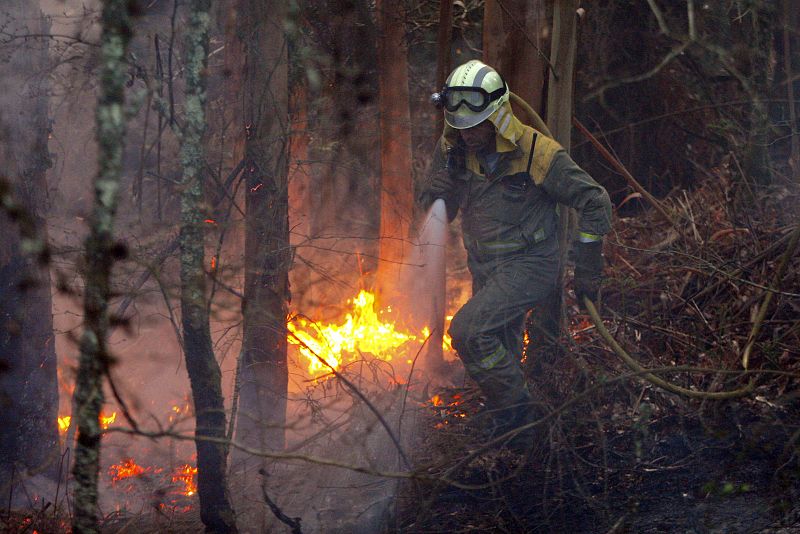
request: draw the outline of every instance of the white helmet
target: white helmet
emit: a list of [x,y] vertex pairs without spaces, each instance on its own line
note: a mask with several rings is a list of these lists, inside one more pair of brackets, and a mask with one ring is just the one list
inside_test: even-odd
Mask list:
[[445,86],[438,97],[445,110],[445,120],[447,124],[456,129],[463,129],[470,128],[482,122],[486,119],[509,99],[509,89],[502,77],[491,67],[477,60],[472,60],[455,68],[447,79]]

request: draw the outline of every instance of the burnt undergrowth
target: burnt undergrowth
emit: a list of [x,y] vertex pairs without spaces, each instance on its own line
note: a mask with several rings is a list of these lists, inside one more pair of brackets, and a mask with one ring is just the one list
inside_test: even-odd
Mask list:
[[[569,308],[570,334],[555,348],[530,344],[525,366],[540,414],[537,438],[524,456],[489,443],[483,430],[482,397],[473,385],[440,391],[427,412],[414,462],[449,482],[407,484],[398,499],[397,531],[405,532],[793,532],[800,528],[800,415],[798,394],[800,331],[800,282],[797,251],[787,250],[796,224],[797,187],[775,184],[750,197],[760,199],[742,207],[752,185],[735,181],[727,165],[722,165],[692,191],[676,191],[661,201],[676,222],[673,226],[648,213],[617,219],[606,241],[607,277],[601,312],[607,329],[636,360],[662,378],[693,391],[731,391],[753,382],[753,391],[743,398],[720,401],[688,398],[661,390],[627,367],[606,344],[576,305]],[[760,328],[755,321],[769,291],[773,293]],[[789,264],[780,280],[775,277],[784,258]],[[743,356],[748,343],[753,345],[744,373]]]

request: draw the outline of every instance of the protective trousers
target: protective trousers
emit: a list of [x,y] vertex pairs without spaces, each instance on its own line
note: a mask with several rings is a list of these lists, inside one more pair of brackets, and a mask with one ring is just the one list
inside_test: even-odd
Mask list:
[[522,352],[522,332],[526,315],[531,308],[545,300],[556,286],[558,269],[558,244],[554,235],[532,246],[526,250],[508,256],[480,257],[469,254],[469,265],[473,278],[473,296],[453,317],[449,331],[453,345],[471,378],[477,382],[487,399],[487,407],[500,425],[512,425],[530,409],[531,396],[526,386],[520,363]]

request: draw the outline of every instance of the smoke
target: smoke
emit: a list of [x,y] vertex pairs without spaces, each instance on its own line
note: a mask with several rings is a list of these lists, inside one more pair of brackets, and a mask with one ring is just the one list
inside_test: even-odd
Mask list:
[[[448,224],[444,202],[439,199],[431,208],[421,224],[418,237],[411,240],[408,261],[404,264],[392,294],[403,296],[383,304],[392,311],[385,314],[415,332],[427,327],[431,334],[412,359],[396,357],[388,361],[365,355],[359,360],[340,369],[340,376],[327,381],[307,384],[305,391],[292,393],[288,450],[294,453],[321,458],[346,466],[370,470],[373,474],[360,473],[348,468],[282,462],[271,465],[268,490],[287,515],[300,517],[304,529],[313,532],[371,533],[379,531],[390,521],[396,496],[401,483],[399,479],[379,475],[388,472],[407,472],[414,467],[414,453],[419,443],[417,420],[421,413],[431,408],[428,401],[431,388],[453,377],[445,376],[448,366],[443,358],[442,343],[446,303],[445,266],[448,236]],[[265,526],[276,528],[271,519]]]

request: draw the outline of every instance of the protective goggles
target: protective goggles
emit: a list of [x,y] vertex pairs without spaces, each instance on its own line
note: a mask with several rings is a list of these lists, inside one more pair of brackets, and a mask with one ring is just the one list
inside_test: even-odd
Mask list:
[[489,92],[482,88],[478,87],[463,86],[445,87],[441,94],[443,98],[444,107],[451,113],[457,111],[462,105],[466,105],[472,112],[480,112],[486,109],[491,103],[500,98],[506,93],[507,87],[504,81],[502,88]]

